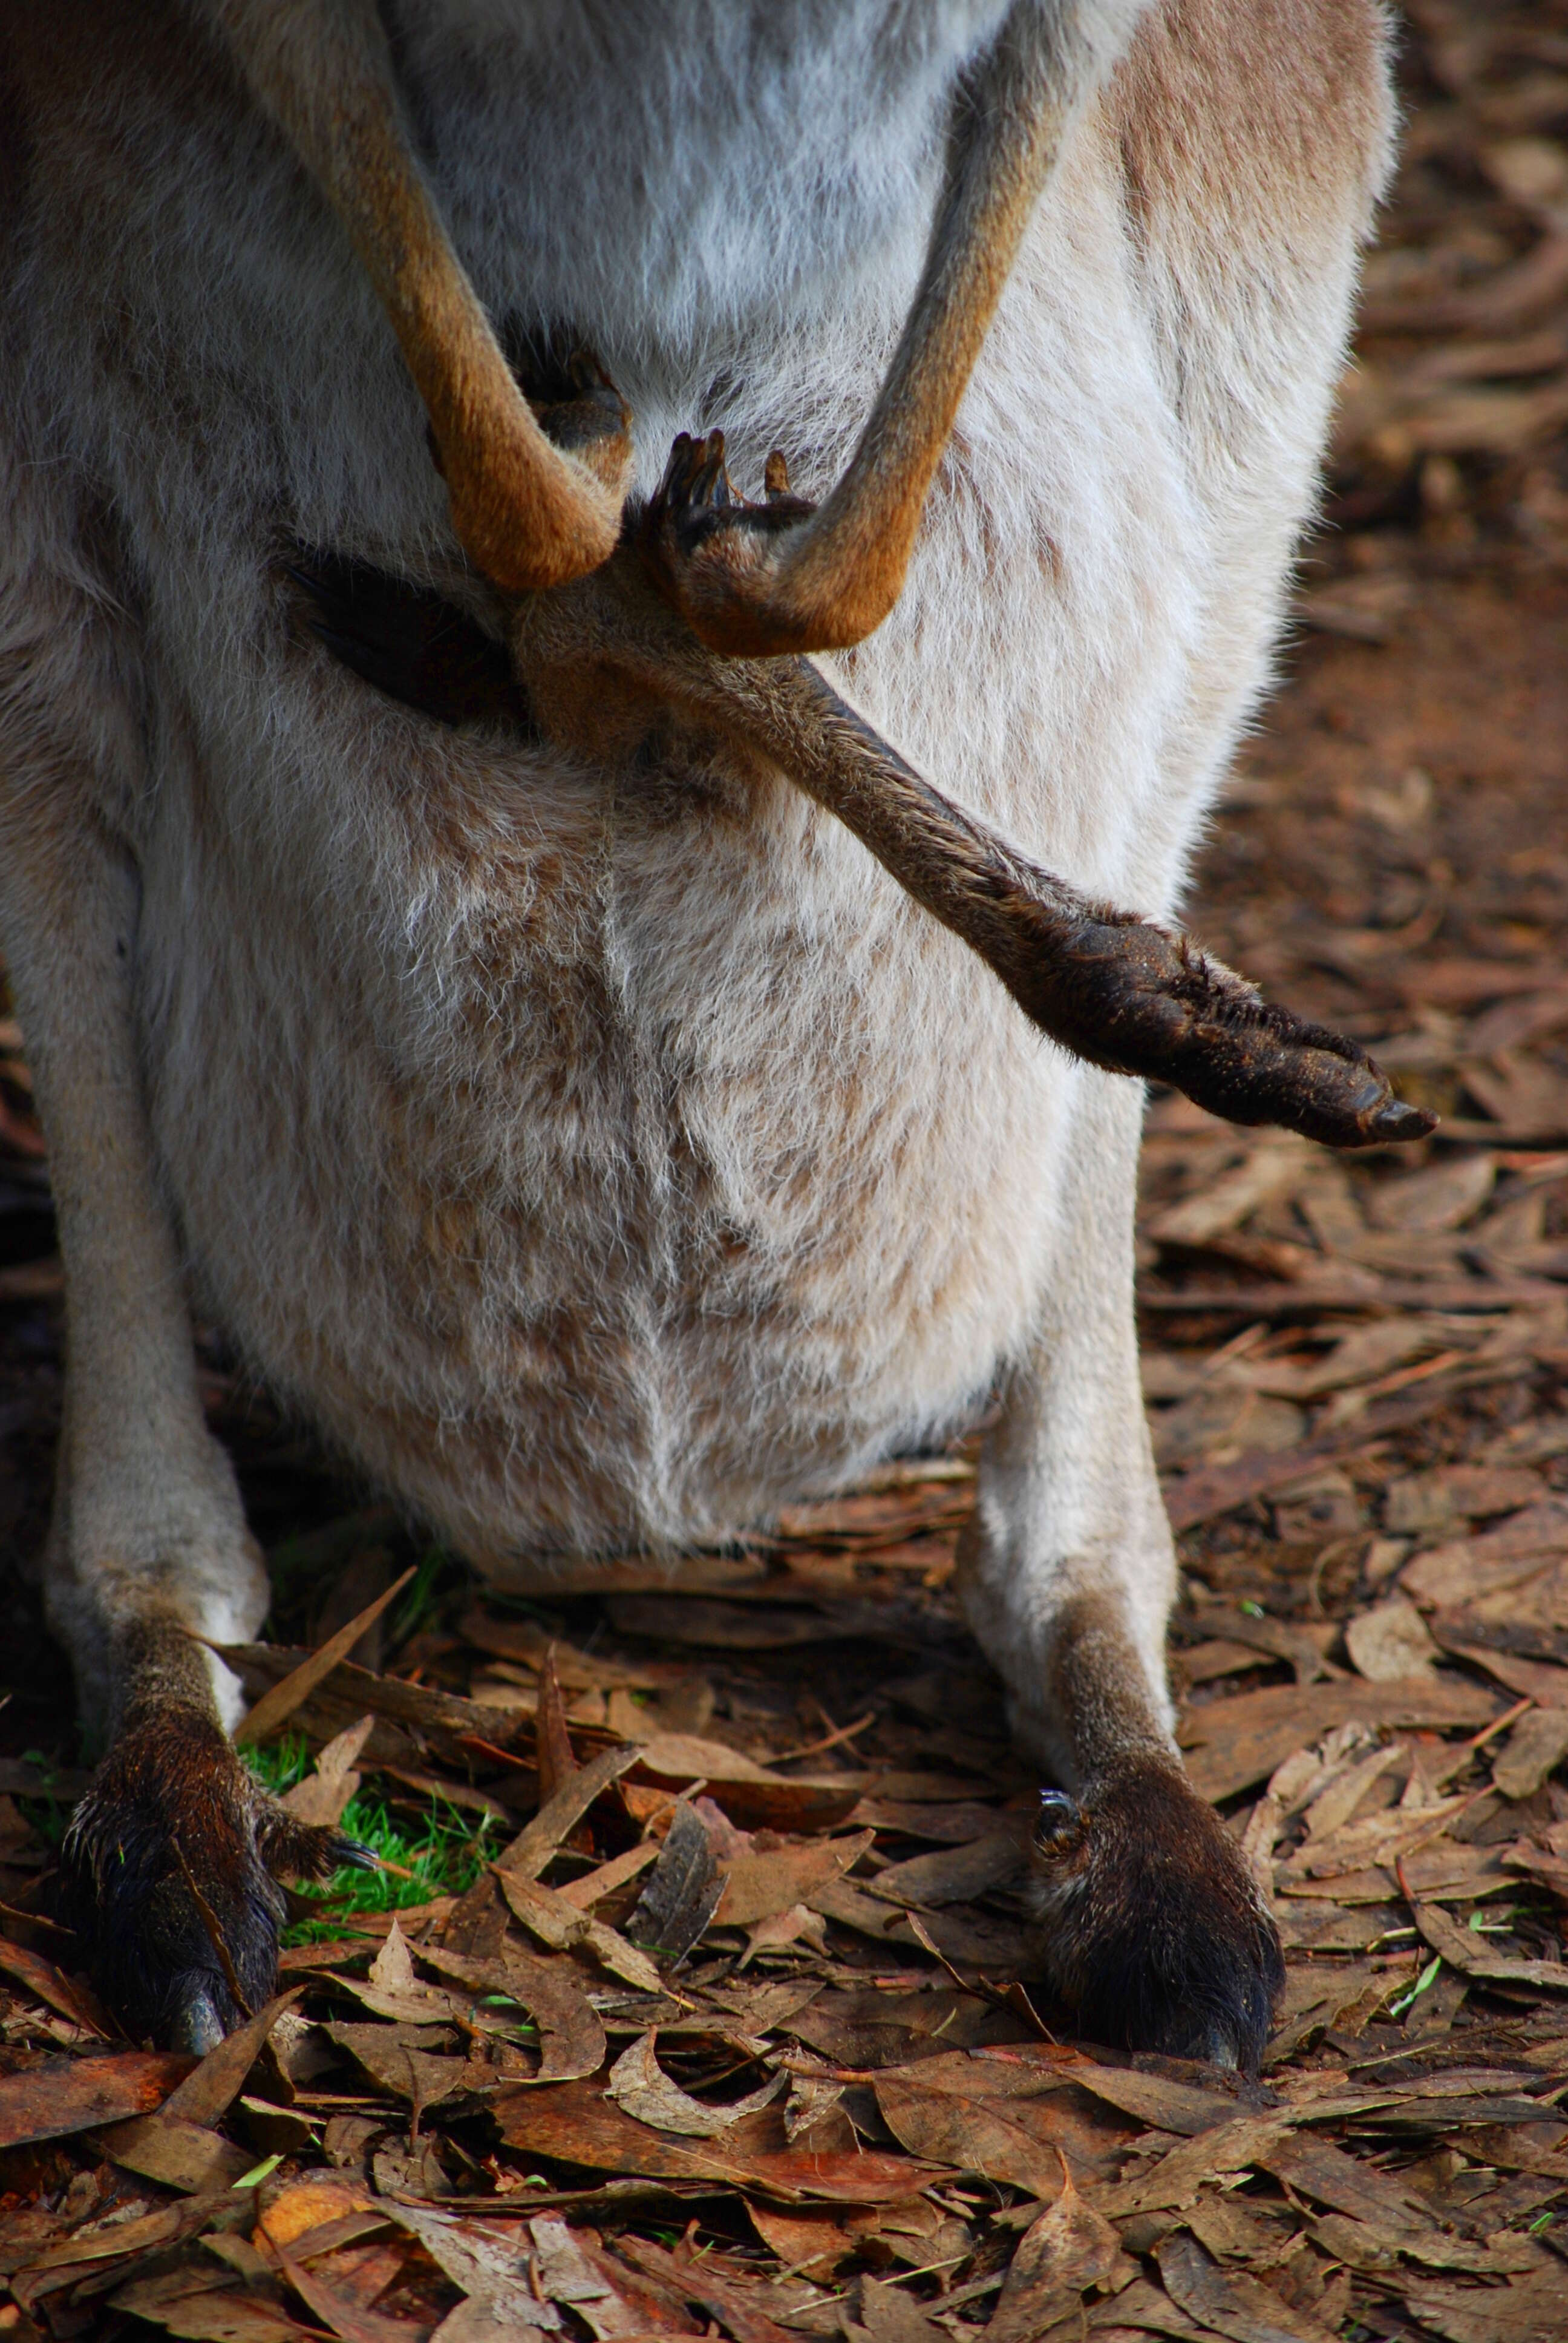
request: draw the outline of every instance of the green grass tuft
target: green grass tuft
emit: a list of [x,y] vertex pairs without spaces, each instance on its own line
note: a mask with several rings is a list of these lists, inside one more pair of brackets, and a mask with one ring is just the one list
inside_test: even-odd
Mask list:
[[[447,1800],[432,1795],[422,1824],[413,1826],[406,1809],[396,1814],[385,1796],[363,1788],[346,1808],[339,1829],[400,1870],[340,1868],[328,1882],[302,1886],[297,1893],[332,1907],[321,1919],[298,1918],[283,1933],[285,1945],[332,1939],[356,1914],[389,1912],[464,1893],[477,1876],[490,1852],[491,1818],[482,1815],[476,1823]],[[241,1754],[266,1788],[281,1796],[310,1771],[309,1749],[301,1735],[289,1735],[263,1748],[247,1748]]]

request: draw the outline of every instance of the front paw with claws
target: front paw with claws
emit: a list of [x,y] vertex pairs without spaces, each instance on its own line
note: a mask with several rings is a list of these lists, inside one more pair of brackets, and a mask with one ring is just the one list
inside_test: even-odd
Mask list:
[[1034,1897],[1045,1931],[1043,1968],[1051,1985],[1076,2007],[1084,2035],[1111,2046],[1205,2060],[1255,2076],[1285,1974],[1278,1935],[1250,1868],[1211,1807],[1196,1795],[1175,1761],[1152,1758],[1128,1765],[1073,1799],[1061,1791],[1044,1792],[1035,1836]]
[[270,1996],[276,1984],[279,1928],[286,1912],[279,1877],[323,1878],[345,1862],[369,1863],[375,1858],[332,1829],[304,1826],[260,1786],[209,1713],[176,1701],[122,1731],[75,1810],[62,1849],[64,1915],[84,1940],[92,1982],[136,2039],[202,2055]]
[[766,460],[763,500],[750,501],[735,489],[726,468],[724,434],[717,430],[700,437],[682,433],[675,440],[663,478],[642,516],[638,544],[660,595],[680,612],[707,648],[729,656],[769,656],[819,648],[775,594],[783,554],[816,508],[789,490],[786,458],[777,449]]

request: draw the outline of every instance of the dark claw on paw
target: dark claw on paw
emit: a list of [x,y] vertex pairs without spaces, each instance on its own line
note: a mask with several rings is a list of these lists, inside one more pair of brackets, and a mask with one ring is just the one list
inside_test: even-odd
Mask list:
[[1183,937],[1119,910],[1089,904],[1044,873],[1031,870],[1006,914],[1018,940],[991,964],[1040,1029],[1088,1061],[1112,1071],[1167,1082],[1217,1115],[1242,1124],[1274,1123],[1326,1144],[1347,1148],[1418,1139],[1435,1128],[1436,1115],[1397,1100],[1382,1068],[1353,1041],[1262,998],[1254,986]]
[[62,1848],[63,1916],[83,1938],[93,1984],[136,2039],[202,2055],[270,1996],[276,1986],[279,1927],[286,1904],[276,1875],[324,1876],[344,1859],[337,1833],[300,1825],[259,1786],[213,1718],[199,1708],[175,1704],[121,1733],[74,1814]]
[[718,430],[702,437],[681,433],[673,443],[663,478],[642,515],[638,537],[644,559],[660,590],[678,605],[678,573],[700,548],[723,532],[734,532],[741,541],[737,551],[755,553],[758,543],[809,518],[815,507],[789,491],[786,461],[781,452],[774,449],[766,461],[763,501],[752,503],[734,488],[727,470],[725,436]]
[[1088,1793],[1080,1806],[1060,1792],[1045,1792],[1036,1841],[1035,1880],[1039,1910],[1046,1930],[1044,1966],[1050,1984],[1076,2006],[1086,2036],[1118,2046],[1209,2061],[1256,2075],[1284,1974],[1277,1932],[1243,1860],[1210,1807],[1198,1798],[1175,1765],[1151,1761]]
[[332,1841],[331,1854],[334,1865],[366,1870],[375,1870],[380,1867],[380,1858],[374,1850],[363,1843],[348,1837],[335,1836]]

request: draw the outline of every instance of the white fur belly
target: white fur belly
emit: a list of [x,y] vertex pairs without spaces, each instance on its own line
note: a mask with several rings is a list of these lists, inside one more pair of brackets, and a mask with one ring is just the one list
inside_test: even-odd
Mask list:
[[[964,1410],[1029,1338],[1052,1265],[1057,1205],[1082,1075],[1031,1032],[986,970],[899,893],[854,842],[775,779],[574,770],[543,754],[445,735],[380,701],[299,640],[276,563],[289,533],[417,572],[449,542],[411,390],[351,269],[327,256],[269,279],[260,199],[236,264],[253,297],[225,359],[193,392],[223,468],[175,441],[148,467],[134,419],[105,420],[132,534],[185,555],[146,560],[147,635],[157,651],[153,794],[136,816],[145,893],[138,955],[152,1114],[166,1177],[200,1283],[259,1368],[350,1450],[475,1550],[611,1546],[729,1528]],[[1087,133],[1037,227],[971,389],[902,605],[845,670],[854,696],[939,781],[1073,878],[1151,909],[1165,905],[1231,718],[1190,726],[1186,690],[1205,549],[1127,276],[1113,163]],[[870,398],[907,280],[897,253],[883,274],[879,329],[856,283],[749,337],[726,409],[744,466],[782,437],[807,485],[830,478]],[[645,474],[712,380],[720,333],[639,413]]]
[[902,900],[850,840],[776,781],[716,799],[659,787],[651,804],[602,776],[587,803],[541,809],[514,775],[487,774],[489,803],[423,800],[380,865],[384,887],[396,853],[404,883],[323,908],[287,898],[226,855],[190,868],[182,814],[149,841],[142,935],[156,1132],[192,1255],[216,1309],[264,1370],[355,1451],[472,1544],[600,1546],[735,1526],[793,1491],[963,1411],[1024,1331],[1044,1260],[1055,1155],[1072,1077],[1028,1033],[987,972]]

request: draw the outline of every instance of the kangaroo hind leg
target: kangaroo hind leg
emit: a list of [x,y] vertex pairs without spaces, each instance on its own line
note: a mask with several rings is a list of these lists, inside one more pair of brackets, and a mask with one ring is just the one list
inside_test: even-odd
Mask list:
[[99,1988],[137,2037],[203,2051],[272,1987],[283,1903],[275,1873],[316,1874],[339,1859],[334,1834],[303,1831],[262,1791],[228,1741],[240,1688],[196,1638],[223,1644],[254,1635],[268,1604],[265,1567],[246,1528],[232,1467],[203,1422],[177,1239],[159,1192],[141,1078],[134,1001],[139,890],[135,860],[114,830],[114,809],[139,791],[140,729],[115,697],[133,647],[106,644],[107,595],[96,606],[28,552],[28,496],[13,478],[14,568],[0,570],[0,940],[27,1045],[50,1161],[66,1278],[66,1387],[55,1511],[45,1558],[45,1609],[73,1660],[82,1717],[106,1754],[69,1827],[64,1853],[69,1913]]

